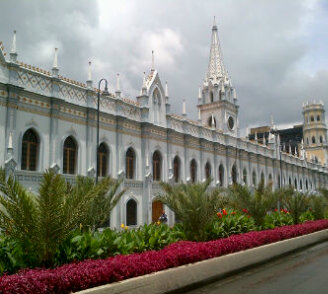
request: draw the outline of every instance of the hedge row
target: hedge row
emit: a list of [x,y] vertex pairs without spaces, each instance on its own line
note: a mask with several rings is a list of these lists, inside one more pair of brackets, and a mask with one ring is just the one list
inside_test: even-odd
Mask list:
[[0,277],[0,293],[6,294],[63,293],[69,293],[146,274],[223,255],[302,235],[303,235],[328,228],[328,220],[320,220],[318,221],[310,221],[304,224],[281,227],[270,230],[256,231],[207,242],[201,242],[181,241],[172,244],[159,251],[151,251],[126,255],[121,255],[101,260],[88,260],[76,263],[61,266],[54,269],[43,269],[23,270],[16,274],[7,276]]

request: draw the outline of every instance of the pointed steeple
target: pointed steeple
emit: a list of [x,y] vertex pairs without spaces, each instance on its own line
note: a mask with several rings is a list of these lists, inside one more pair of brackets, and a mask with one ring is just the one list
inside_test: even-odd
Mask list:
[[213,83],[217,83],[220,78],[225,77],[226,73],[225,66],[224,68],[223,58],[218,35],[218,31],[217,26],[215,22],[215,17],[214,19],[214,23],[212,29],[211,45],[210,54],[209,64],[208,68],[207,79],[212,79]]
[[59,73],[58,64],[58,48],[55,48],[54,57],[52,72],[52,74],[54,77],[58,77],[58,71]]
[[12,62],[16,62],[17,58],[16,40],[16,30],[14,30],[13,35],[12,46],[10,56],[10,61]]
[[116,98],[119,98],[121,94],[120,85],[120,75],[121,74],[117,73],[116,84],[116,88],[115,95],[116,93]]

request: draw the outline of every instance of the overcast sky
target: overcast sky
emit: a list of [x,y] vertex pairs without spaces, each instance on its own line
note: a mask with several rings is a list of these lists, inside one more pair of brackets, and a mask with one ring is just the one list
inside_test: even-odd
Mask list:
[[207,70],[210,46],[211,29],[214,15],[216,16],[225,65],[236,88],[240,107],[240,127],[243,128],[270,123],[270,114],[273,115],[276,125],[302,122],[302,102],[309,100],[323,100],[327,111],[328,77],[328,2],[324,0],[222,0],[218,1],[180,0],[115,0],[78,0],[30,0],[1,0],[0,5],[0,38],[4,43],[6,51],[10,53],[12,30],[17,29],[17,42],[18,60],[48,70],[52,68],[54,46],[59,48],[59,55],[58,59],[60,74],[75,80],[85,82],[87,78],[87,61],[92,61],[94,86],[102,76],[108,79],[114,92],[115,76],[118,71],[121,75],[122,90],[124,96],[134,99],[140,91],[143,72],[151,69],[151,50],[155,50],[155,66],[163,83],[168,82],[172,112],[181,113],[182,98],[187,100],[187,114],[192,118],[196,118],[196,108],[198,89]]

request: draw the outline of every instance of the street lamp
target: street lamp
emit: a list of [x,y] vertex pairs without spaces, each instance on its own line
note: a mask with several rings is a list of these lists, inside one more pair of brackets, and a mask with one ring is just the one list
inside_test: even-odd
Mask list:
[[109,95],[108,88],[108,83],[106,79],[102,78],[99,82],[98,84],[97,103],[97,135],[96,142],[97,146],[96,151],[97,155],[96,156],[96,183],[98,183],[99,167],[99,123],[100,105],[100,86],[102,81],[106,82],[105,83],[105,88],[103,92],[104,95]]

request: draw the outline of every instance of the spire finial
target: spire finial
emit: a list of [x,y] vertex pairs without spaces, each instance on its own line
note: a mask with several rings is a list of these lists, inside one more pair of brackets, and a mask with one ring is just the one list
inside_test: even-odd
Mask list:
[[154,63],[154,50],[152,50],[152,66],[151,70],[154,71],[155,70]]
[[12,48],[11,47],[10,60],[12,62],[16,62],[17,58],[16,40],[16,30],[14,30],[13,33]]
[[59,73],[58,66],[58,48],[55,48],[54,57],[52,72],[52,74],[54,77],[58,77],[58,71]]
[[168,84],[166,80],[165,85],[165,97],[166,97],[170,96],[168,94]]
[[141,91],[141,95],[147,95],[147,91],[146,78],[146,74],[144,71],[143,76],[143,82]]
[[58,68],[58,48],[55,48],[54,57],[53,68]]
[[198,110],[198,121],[201,121],[201,111],[199,107]]
[[200,88],[199,86],[198,95],[198,99],[201,100],[202,98],[201,86]]
[[215,30],[217,29],[216,21],[216,17],[214,16],[213,26],[212,29]]
[[119,98],[121,94],[120,85],[120,75],[121,74],[117,73],[116,82],[116,91],[115,93],[117,98]]
[[186,116],[186,103],[185,99],[183,99],[182,108],[182,115],[185,116]]
[[87,84],[87,86],[89,90],[92,89],[92,76],[91,65],[91,61],[89,61],[88,64],[88,78],[86,82]]
[[89,61],[88,64],[88,81],[92,81],[92,77],[91,66],[91,61]]
[[12,44],[11,53],[17,53],[16,50],[16,30],[14,30],[13,33],[13,39]]

